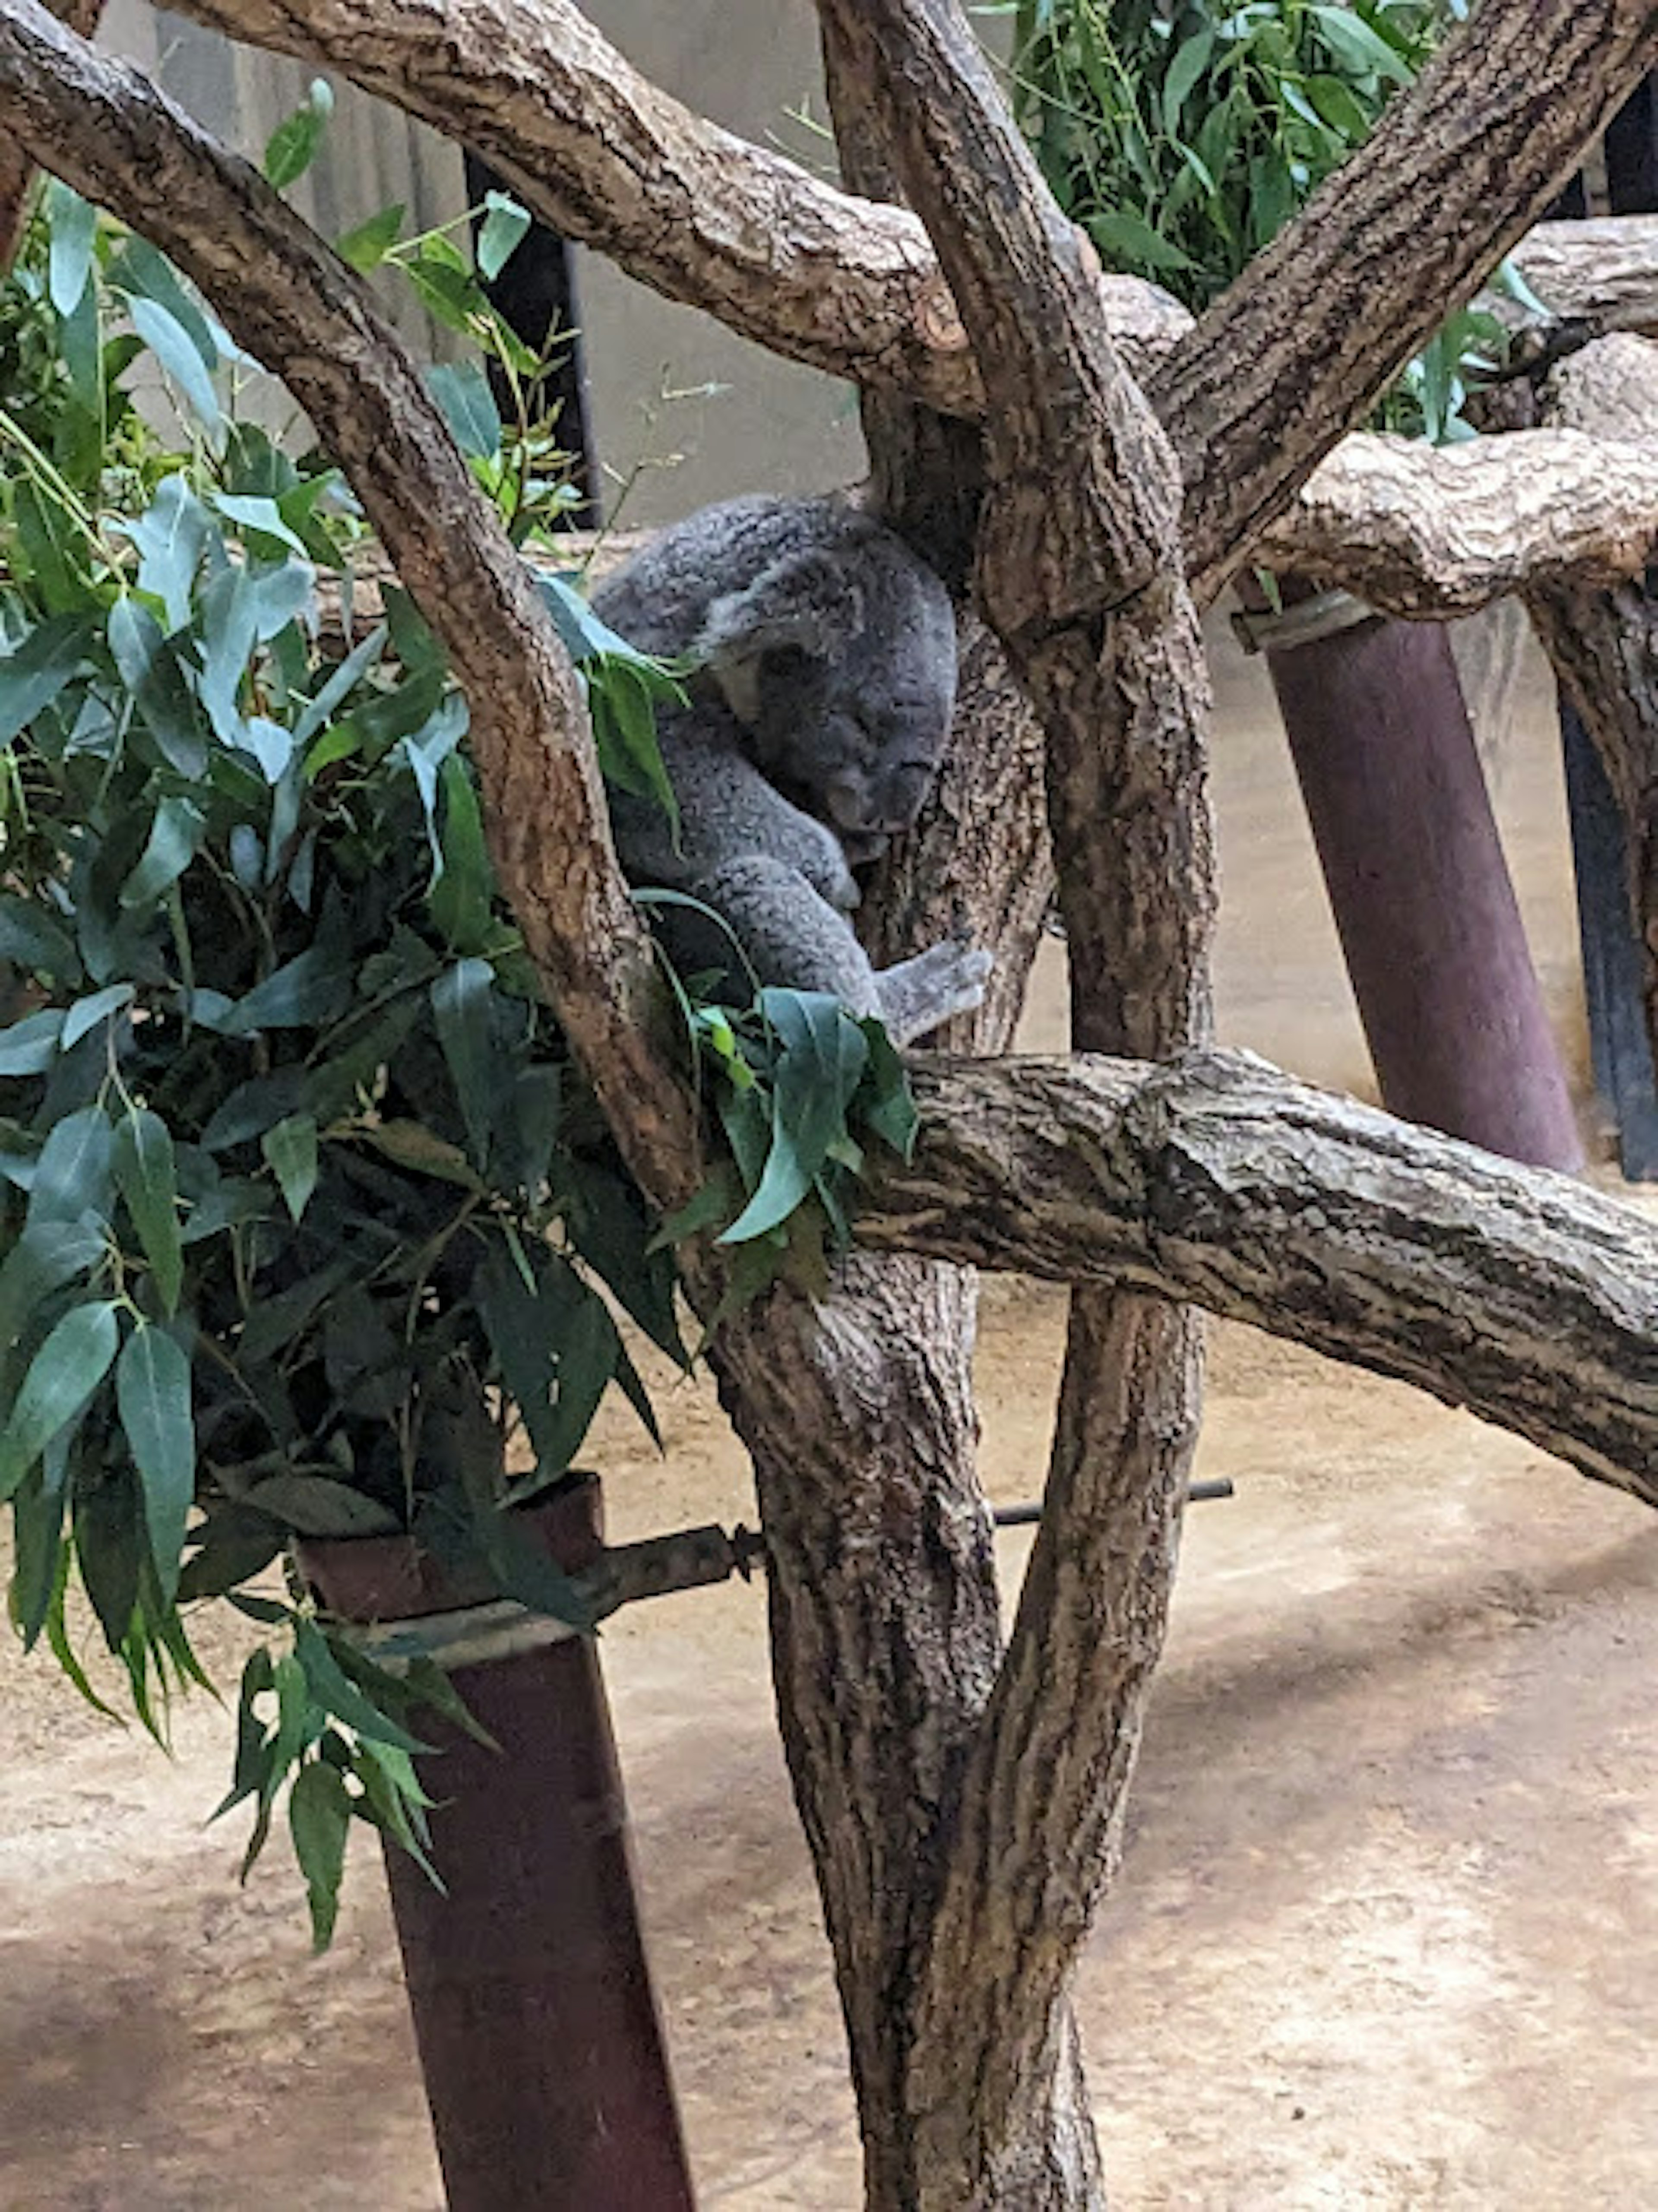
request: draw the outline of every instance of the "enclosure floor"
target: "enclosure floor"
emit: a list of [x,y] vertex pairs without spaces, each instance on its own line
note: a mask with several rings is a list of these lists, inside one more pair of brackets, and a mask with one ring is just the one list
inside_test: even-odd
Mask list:
[[[1232,1475],[1238,1496],[1194,1510],[1134,1802],[1126,1868],[1082,1966],[1078,2002],[1115,2208],[1259,2209],[1658,2204],[1658,1525],[1646,1511],[1421,1396],[1237,1330],[1216,1331],[1201,1474]],[[284,1854],[237,1889],[237,1835],[199,1825],[228,1771],[229,1719],[203,1700],[180,1712],[173,1763],[97,1721],[0,1638],[0,2205],[5,2212],[435,2212],[440,2195],[377,1867],[359,1850],[332,1955],[313,1964]],[[757,2212],[841,2212],[858,2202],[858,2158],[837,2008],[768,1705],[761,1593],[736,1586],[635,1608],[604,1638],[662,1994],[703,2204]],[[1230,911],[1221,963],[1223,1031],[1324,1080],[1363,1085],[1360,1047],[1272,730],[1236,669],[1226,669],[1219,772]],[[665,1463],[621,1419],[602,1440],[615,1533],[753,1516],[742,1464],[706,1397],[685,1388],[665,1397]],[[1039,1489],[1063,1317],[1054,1293],[992,1287],[979,1355],[988,1484],[1000,1499]],[[1557,779],[1542,742],[1498,765],[1505,822],[1552,1005],[1579,1057]],[[1057,975],[1042,975],[1031,1036],[1056,1040]],[[231,1682],[238,1654],[221,1641],[209,1655]],[[1005,1540],[1003,1563],[1015,1588],[1023,1543]]]

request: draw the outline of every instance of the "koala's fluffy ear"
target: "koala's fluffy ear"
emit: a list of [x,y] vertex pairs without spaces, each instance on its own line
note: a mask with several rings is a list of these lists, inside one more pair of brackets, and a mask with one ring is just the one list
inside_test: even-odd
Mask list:
[[762,571],[746,589],[720,597],[712,603],[696,644],[697,653],[725,681],[770,651],[788,647],[817,658],[829,658],[864,626],[865,602],[860,585],[847,574],[846,555],[808,550],[781,557]]

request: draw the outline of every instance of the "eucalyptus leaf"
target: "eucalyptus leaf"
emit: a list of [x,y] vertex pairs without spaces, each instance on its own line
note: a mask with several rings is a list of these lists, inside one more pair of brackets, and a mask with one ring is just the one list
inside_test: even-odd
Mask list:
[[169,1317],[177,1311],[182,1286],[182,1242],[179,1215],[175,1153],[171,1132],[160,1116],[149,1109],[133,1109],[115,1127],[112,1152],[113,1177],[152,1272],[163,1309]]
[[56,1323],[32,1359],[0,1436],[0,1503],[9,1498],[53,1438],[82,1413],[99,1389],[115,1358],[118,1339],[118,1308],[112,1301],[99,1300],[76,1305]]
[[175,1339],[165,1329],[140,1322],[124,1345],[116,1368],[117,1407],[140,1481],[151,1561],[164,1603],[171,1601],[178,1584],[187,1523],[195,1493],[196,1452],[190,1360]]

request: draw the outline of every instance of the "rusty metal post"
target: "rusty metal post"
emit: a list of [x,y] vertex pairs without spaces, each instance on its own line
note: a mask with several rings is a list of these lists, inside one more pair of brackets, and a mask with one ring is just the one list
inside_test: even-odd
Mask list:
[[[1382,1097],[1391,1112],[1522,1161],[1570,1172],[1584,1158],[1558,1045],[1547,1021],[1447,634],[1442,625],[1372,617],[1333,633],[1267,647],[1267,659]],[[1284,580],[1286,610],[1309,596]]]
[[[421,1765],[432,1796],[432,1856],[445,1893],[395,1845],[385,1851],[389,1887],[450,2212],[691,2212],[695,2197],[641,1934],[622,1781],[596,1648],[591,1638],[576,1638],[454,1669],[453,1683],[472,1714],[501,1747],[495,1753],[445,1724],[422,1730],[443,1753]],[[303,1545],[302,1566],[332,1612],[359,1621],[415,1619],[468,1601],[404,1539]],[[592,1561],[600,1544],[598,1481],[591,1479],[538,1516],[538,1534],[558,1565],[572,1573]]]

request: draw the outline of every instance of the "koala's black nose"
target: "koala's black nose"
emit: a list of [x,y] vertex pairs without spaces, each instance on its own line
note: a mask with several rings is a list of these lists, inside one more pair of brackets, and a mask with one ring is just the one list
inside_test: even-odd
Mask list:
[[926,800],[935,773],[932,763],[904,762],[893,769],[884,781],[880,794],[881,808],[879,827],[889,834],[896,834],[913,825]]

